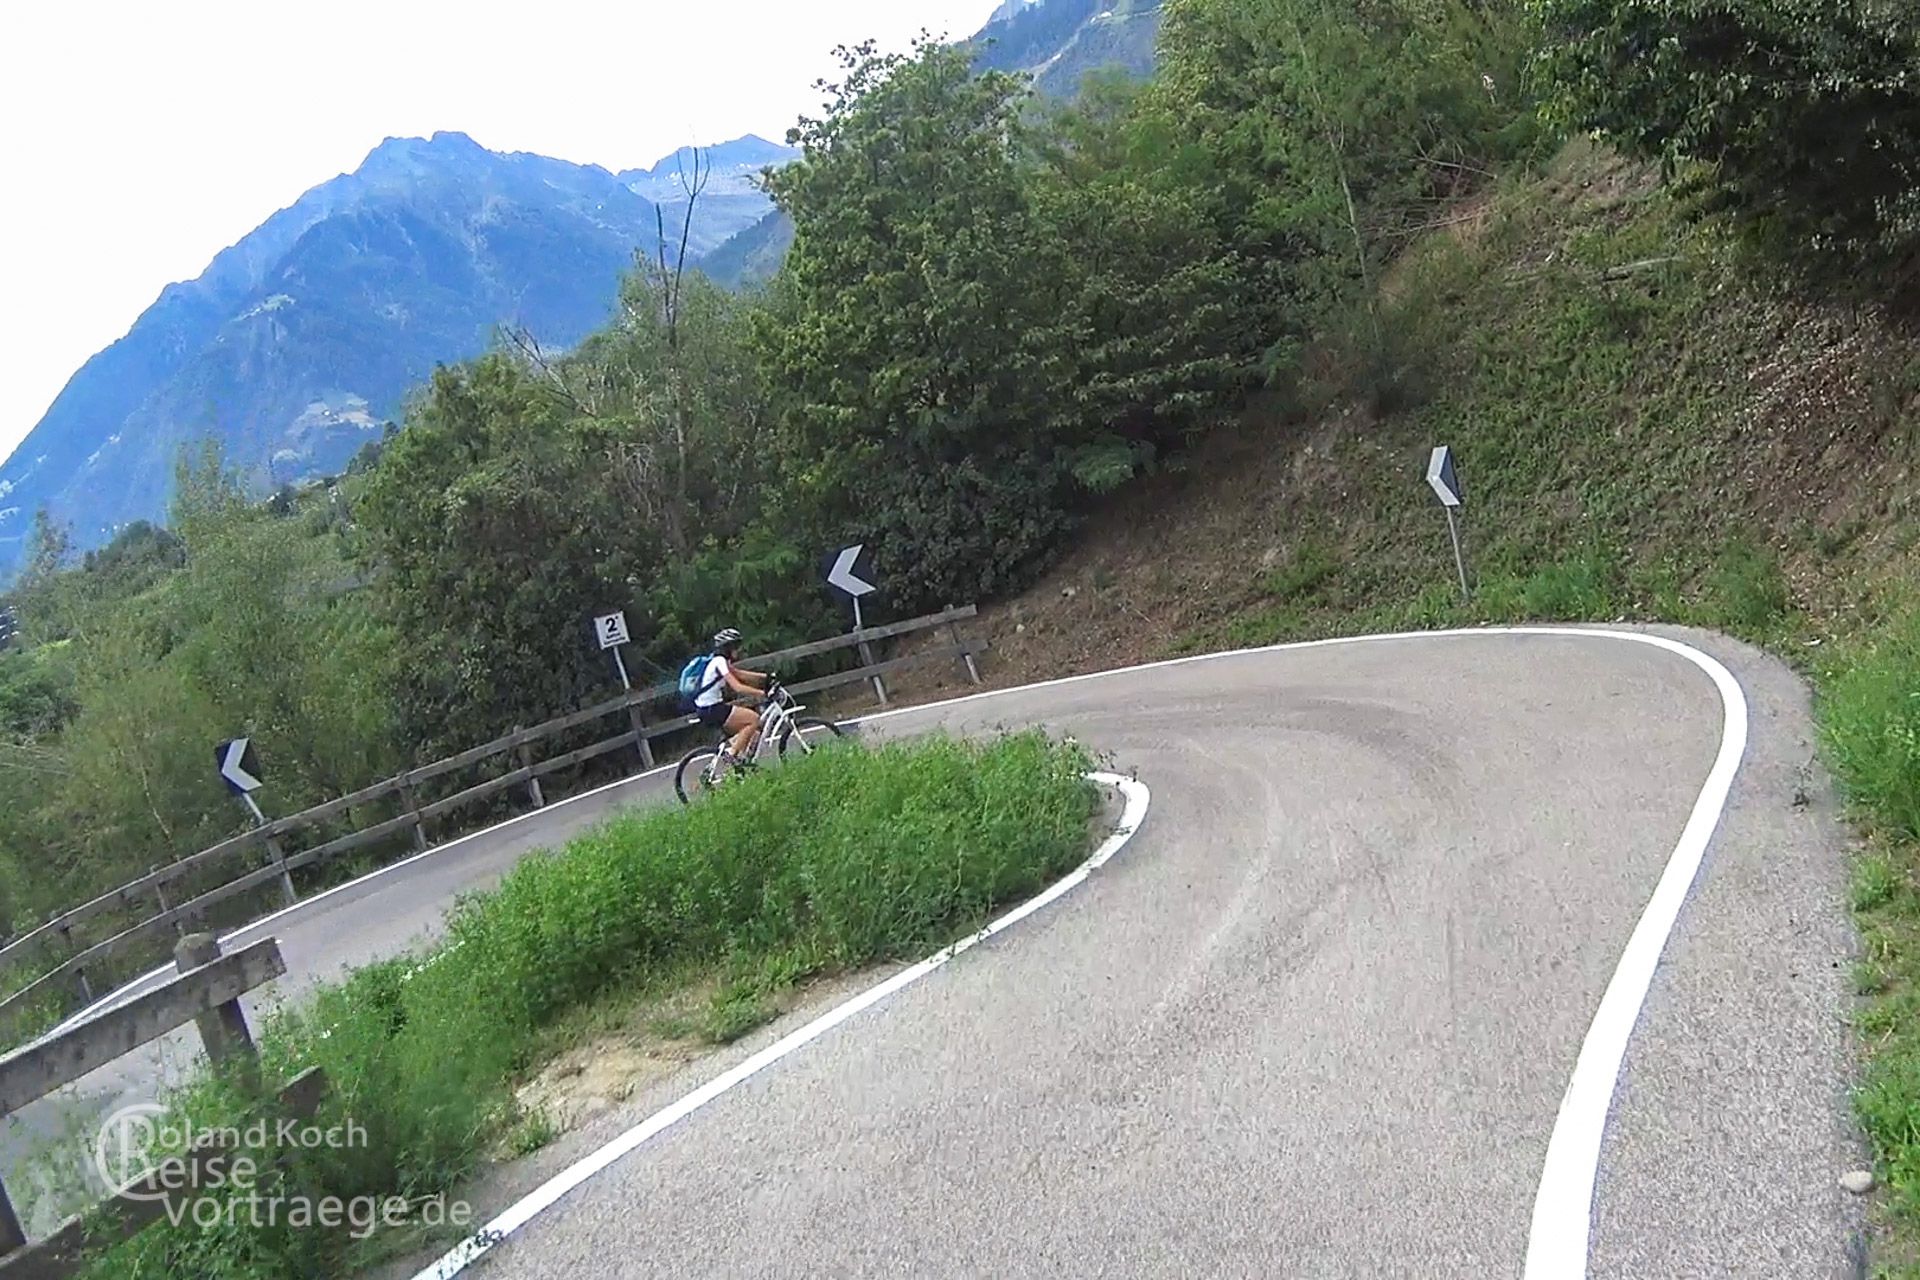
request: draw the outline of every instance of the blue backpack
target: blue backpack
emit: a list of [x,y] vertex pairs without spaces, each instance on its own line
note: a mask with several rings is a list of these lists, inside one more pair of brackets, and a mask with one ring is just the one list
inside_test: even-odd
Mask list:
[[717,676],[711,683],[704,677],[715,655],[701,654],[691,659],[681,671],[678,681],[678,690],[681,709],[688,714],[695,712],[696,698],[719,682]]

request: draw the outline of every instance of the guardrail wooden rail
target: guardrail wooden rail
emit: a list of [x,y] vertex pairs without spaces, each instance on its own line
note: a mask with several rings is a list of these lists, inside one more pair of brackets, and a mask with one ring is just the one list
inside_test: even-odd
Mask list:
[[[122,1056],[191,1022],[195,1023],[215,1069],[231,1070],[256,1095],[260,1062],[238,997],[286,973],[276,939],[267,939],[225,957],[211,935],[199,934],[183,938],[176,946],[177,977],[86,1022],[0,1057],[0,1119]],[[85,1214],[67,1220],[45,1238],[30,1243],[8,1195],[0,1185],[0,1280],[62,1280],[84,1269],[88,1250],[123,1242],[167,1213],[169,1196],[189,1198],[206,1182],[199,1175],[230,1155],[215,1143],[197,1143],[192,1149],[147,1170]],[[304,1120],[314,1114],[326,1092],[325,1075],[316,1066],[276,1090],[274,1102],[280,1115]]]
[[[672,682],[627,691],[618,697],[505,736],[275,821],[169,864],[57,916],[0,946],[0,965],[16,963],[38,946],[53,943],[68,951],[66,958],[0,1002],[0,1030],[13,1028],[26,1008],[70,982],[83,1001],[94,998],[88,970],[140,943],[203,918],[212,907],[249,891],[277,881],[287,904],[298,898],[291,872],[320,864],[406,831],[417,851],[430,847],[429,822],[518,786],[536,808],[546,804],[541,778],[627,748],[635,749],[643,769],[656,766],[652,742],[696,726],[696,718],[677,714],[662,720],[648,719],[655,705],[677,693]],[[744,659],[744,665],[783,665],[854,647],[866,656],[879,641],[944,629],[945,644],[790,686],[797,696],[870,680],[882,705],[888,703],[885,676],[936,662],[960,661],[974,684],[981,682],[976,659],[988,646],[962,637],[958,625],[977,616],[976,606],[966,605],[923,617],[891,623]],[[288,855],[281,838],[396,797],[402,811],[396,816]],[[503,755],[512,757],[517,767],[424,805],[418,800],[423,784]],[[536,762],[533,748],[546,740],[615,715],[624,716],[624,733]],[[254,865],[235,877],[178,902],[169,901],[168,887],[226,862],[251,856]],[[104,923],[113,931],[88,943],[75,931]],[[151,908],[158,909],[128,924],[124,917]]]

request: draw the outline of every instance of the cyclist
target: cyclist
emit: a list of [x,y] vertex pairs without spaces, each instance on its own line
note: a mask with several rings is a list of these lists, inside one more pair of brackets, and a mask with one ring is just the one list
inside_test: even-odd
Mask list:
[[723,729],[733,736],[721,749],[722,767],[749,758],[763,723],[760,714],[751,707],[726,701],[728,692],[745,697],[769,689],[773,674],[748,671],[735,665],[742,635],[737,629],[725,628],[712,639],[713,654],[695,699],[695,713],[704,726]]

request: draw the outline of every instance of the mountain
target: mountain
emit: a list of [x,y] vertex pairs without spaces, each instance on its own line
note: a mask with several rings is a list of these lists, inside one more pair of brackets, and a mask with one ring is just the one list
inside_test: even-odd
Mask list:
[[1042,0],[1005,0],[1000,6],[988,19],[988,25],[1012,19],[1024,10],[1036,6]]
[[[451,132],[383,141],[356,170],[313,188],[214,259],[198,279],[168,286],[123,337],[82,365],[26,440],[0,464],[0,585],[12,578],[40,507],[71,527],[77,549],[98,548],[133,520],[164,518],[180,446],[211,436],[250,481],[262,489],[337,471],[401,411],[403,397],[442,363],[466,359],[486,349],[503,323],[525,327],[547,347],[567,348],[605,321],[635,252],[655,253],[662,223],[677,245],[693,151],[684,148],[651,167],[618,173],[525,153],[500,154]],[[1070,96],[1086,69],[1111,62],[1142,72],[1150,66],[1159,5],[1148,0],[1006,0],[974,42],[982,65],[1032,72],[1043,92]],[[689,257],[728,287],[748,287],[773,275],[792,241],[793,227],[758,187],[759,174],[798,155],[789,147],[750,136],[701,150],[711,169],[688,235]]]
[[1038,92],[1055,98],[1073,98],[1089,71],[1117,67],[1139,77],[1152,73],[1162,13],[1161,0],[1007,0],[971,42],[977,48],[976,64],[982,68],[1031,74]]
[[1117,67],[1139,77],[1152,73],[1162,13],[1161,0],[1007,0],[971,42],[977,48],[976,64],[982,68],[1030,74],[1039,93],[1052,97],[1072,98],[1089,72]]
[[[785,164],[800,155],[798,150],[751,135],[698,151],[698,164],[705,169],[706,182],[698,200],[688,240],[689,257],[704,256],[758,223],[772,211],[772,200],[760,189],[759,178],[765,169]],[[662,208],[670,244],[676,244],[685,218],[689,187],[696,180],[695,149],[689,146],[667,157],[650,169],[633,169],[615,176],[631,190]]]
[[795,229],[793,222],[785,213],[775,209],[765,214],[759,221],[734,236],[699,261],[699,270],[715,283],[732,290],[752,288],[766,282],[777,272],[794,239]]
[[0,467],[0,582],[12,575],[38,507],[71,524],[78,548],[100,546],[127,522],[164,515],[179,446],[205,436],[218,438],[229,460],[262,488],[337,470],[399,410],[404,395],[436,366],[484,351],[502,323],[523,326],[551,347],[568,347],[606,320],[635,250],[651,252],[656,242],[656,205],[607,170],[532,155],[494,153],[461,133],[438,133],[429,139],[387,139],[354,171],[314,188],[216,258],[199,278],[168,287],[123,337],[81,366],[35,429]]

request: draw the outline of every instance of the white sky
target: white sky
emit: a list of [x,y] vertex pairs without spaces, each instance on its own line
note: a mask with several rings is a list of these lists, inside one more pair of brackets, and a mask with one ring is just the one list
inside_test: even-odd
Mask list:
[[871,39],[902,50],[922,28],[957,39],[981,28],[999,0],[556,0],[502,5],[494,0],[223,0],[28,2],[9,5],[0,52],[0,118],[5,127],[0,276],[8,295],[0,316],[0,460],[30,431],[75,369],[122,334],[167,283],[197,277],[212,257],[312,186],[356,167],[383,138],[458,129],[492,149],[531,151],[616,170],[650,164],[684,144],[718,142],[753,132],[779,142],[798,114],[820,105],[812,84],[835,70],[832,47]]

